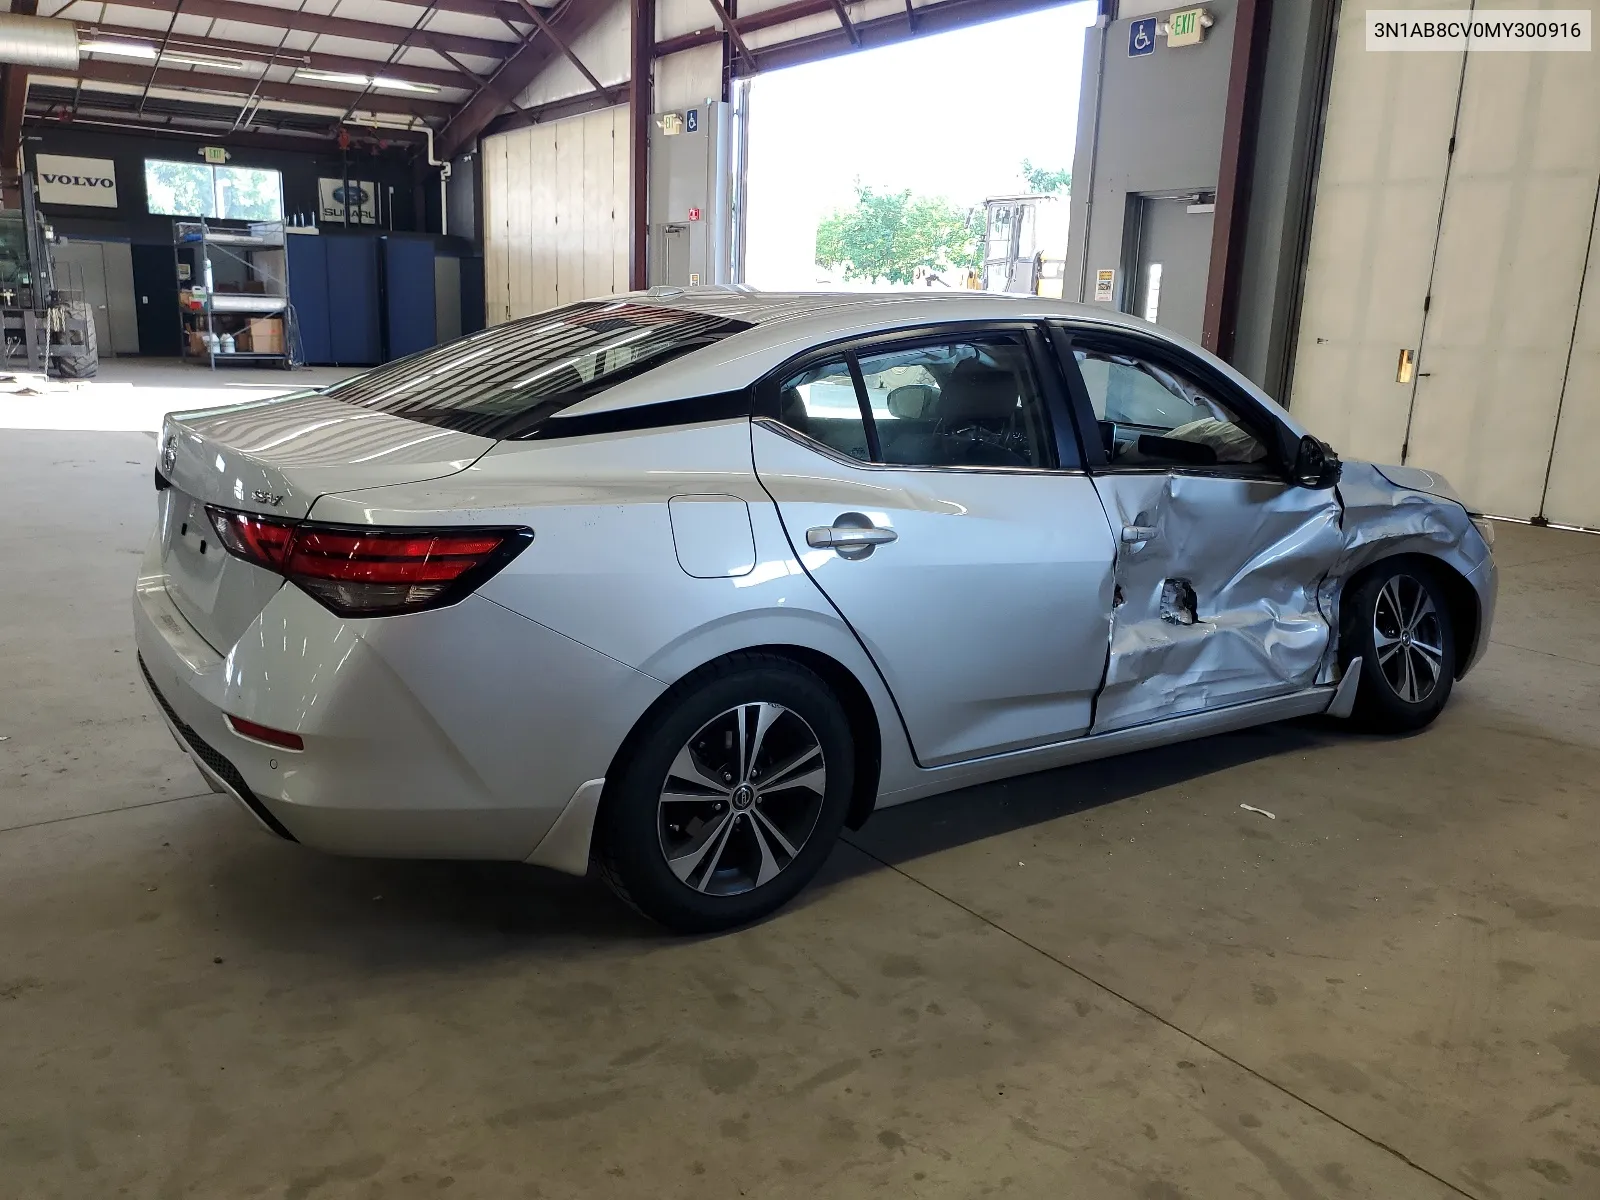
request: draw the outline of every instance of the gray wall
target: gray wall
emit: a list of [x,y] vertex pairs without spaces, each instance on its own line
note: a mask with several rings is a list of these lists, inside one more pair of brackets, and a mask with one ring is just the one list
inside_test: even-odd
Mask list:
[[[1086,37],[1067,270],[1066,296],[1092,302],[1095,271],[1107,268],[1119,270],[1117,307],[1131,307],[1131,289],[1123,273],[1124,230],[1129,194],[1213,189],[1217,186],[1238,0],[1213,0],[1205,6],[1217,20],[1200,46],[1169,49],[1161,38],[1154,54],[1134,59],[1126,55],[1132,17],[1124,17]],[[1289,373],[1323,105],[1336,0],[1298,0],[1273,6],[1246,226],[1239,319],[1232,361],[1242,372],[1271,392],[1282,393]]]
[[1118,308],[1131,298],[1121,271],[1128,194],[1183,190],[1213,190],[1217,185],[1237,0],[1212,0],[1206,6],[1217,21],[1200,45],[1170,50],[1161,37],[1153,54],[1131,59],[1127,53],[1131,19],[1122,18],[1086,36],[1084,78],[1075,159],[1066,295],[1070,298],[1092,300],[1094,272],[1108,268],[1118,270]]

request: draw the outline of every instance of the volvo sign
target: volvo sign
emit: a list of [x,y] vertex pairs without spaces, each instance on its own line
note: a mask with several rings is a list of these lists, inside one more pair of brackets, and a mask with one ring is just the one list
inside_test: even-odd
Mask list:
[[115,165],[113,160],[41,154],[35,157],[35,168],[41,204],[45,206],[59,205],[82,206],[114,209],[118,207]]

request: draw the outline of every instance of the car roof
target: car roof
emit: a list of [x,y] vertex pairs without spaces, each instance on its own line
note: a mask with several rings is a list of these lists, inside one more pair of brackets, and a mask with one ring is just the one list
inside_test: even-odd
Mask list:
[[1200,357],[1277,413],[1299,434],[1305,431],[1247,378],[1197,345],[1151,323],[1099,304],[1086,304],[1036,296],[980,292],[966,289],[909,288],[891,292],[763,291],[736,284],[687,288],[663,287],[618,295],[610,299],[727,318],[749,324],[748,328],[640,374],[573,406],[565,415],[582,415],[733,391],[747,387],[790,359],[820,345],[925,325],[987,321],[1057,320],[1137,331]]

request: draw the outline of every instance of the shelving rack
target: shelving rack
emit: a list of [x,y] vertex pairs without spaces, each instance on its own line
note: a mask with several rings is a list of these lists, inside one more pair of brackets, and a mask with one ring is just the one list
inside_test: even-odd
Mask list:
[[[183,249],[193,250],[196,257],[189,289],[180,289],[180,342],[183,358],[205,357],[214,371],[219,363],[292,366],[286,241],[283,222],[254,222],[246,228],[214,226],[204,220],[174,222],[174,257],[181,265]],[[272,353],[253,350],[221,353],[218,340],[222,333],[235,333],[253,317],[279,317],[281,349]],[[247,284],[260,285],[258,292],[216,291],[213,263],[222,257],[243,264]],[[207,351],[198,357],[191,350],[189,333],[203,331]],[[182,296],[198,286],[204,287],[202,304],[197,308],[184,304]]]

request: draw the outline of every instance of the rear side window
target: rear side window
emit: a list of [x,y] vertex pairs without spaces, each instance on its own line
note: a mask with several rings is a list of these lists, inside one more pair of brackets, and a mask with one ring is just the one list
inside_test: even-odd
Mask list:
[[493,327],[397,361],[330,387],[325,394],[338,400],[449,429],[495,438],[527,437],[553,415],[582,400],[685,353],[711,344],[751,326],[728,318],[623,301],[581,303]]
[[782,424],[836,452],[858,460],[906,467],[1047,468],[1056,465],[1045,404],[1032,370],[1027,345],[1019,335],[994,333],[968,339],[887,346],[858,356],[848,352],[790,377],[778,387],[778,418]]
[[843,359],[810,368],[783,382],[779,390],[779,417],[783,424],[844,455],[863,461],[870,459],[868,436],[849,367]]

